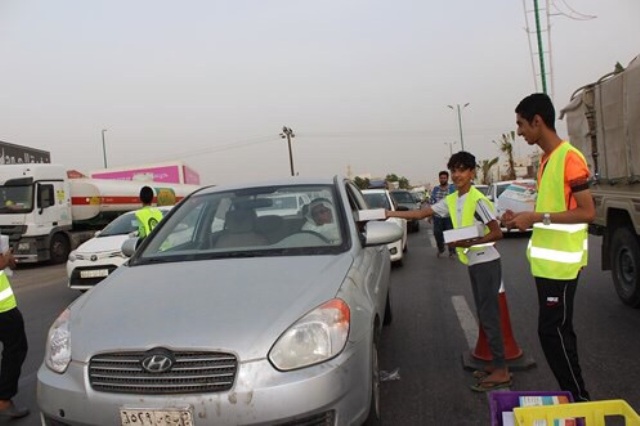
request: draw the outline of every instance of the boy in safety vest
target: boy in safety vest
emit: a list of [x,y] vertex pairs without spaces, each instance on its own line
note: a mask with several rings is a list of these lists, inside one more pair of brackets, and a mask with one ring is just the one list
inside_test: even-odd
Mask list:
[[538,334],[542,348],[548,363],[562,390],[571,392],[575,401],[587,401],[591,398],[585,388],[578,357],[577,341],[572,322],[575,295],[579,272],[587,263],[588,224],[594,219],[595,209],[588,182],[589,170],[582,154],[567,141],[562,140],[557,134],[555,128],[555,109],[547,94],[537,93],[524,98],[515,109],[518,135],[522,136],[529,145],[538,145],[544,152],[538,172],[538,194],[534,211],[514,213],[507,210],[502,219],[509,228],[527,229],[534,227],[527,251],[527,255],[536,284],[539,305]]
[[138,228],[138,237],[141,239],[149,235],[153,229],[163,218],[162,212],[158,209],[151,206],[153,199],[154,193],[152,188],[148,186],[141,187],[141,189],[139,197],[143,205],[143,207],[135,212],[135,215],[139,223]]
[[0,418],[20,418],[30,414],[28,409],[14,405],[12,398],[17,394],[19,378],[22,365],[27,355],[28,345],[22,315],[18,308],[8,277],[4,270],[6,267],[15,268],[15,260],[10,250],[0,254],[0,341],[3,347],[0,371]]
[[492,203],[478,190],[472,184],[475,177],[476,164],[475,157],[468,152],[462,151],[452,155],[447,165],[457,190],[432,206],[426,206],[420,210],[400,211],[386,211],[386,217],[398,217],[408,219],[422,219],[437,214],[443,217],[451,217],[454,229],[482,224],[484,235],[477,238],[452,242],[448,245],[455,248],[459,259],[463,264],[467,265],[479,322],[487,337],[492,357],[492,364],[483,370],[475,371],[473,375],[479,381],[470,388],[475,391],[482,392],[509,387],[511,383],[511,375],[505,360],[503,339],[500,324],[499,292],[501,284],[501,266],[500,255],[494,246],[495,242],[503,237]]

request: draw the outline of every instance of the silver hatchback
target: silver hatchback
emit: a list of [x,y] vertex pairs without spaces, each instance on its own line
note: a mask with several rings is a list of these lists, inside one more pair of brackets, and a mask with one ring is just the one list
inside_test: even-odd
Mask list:
[[[48,334],[45,359],[38,373],[38,400],[44,425],[327,425],[378,424],[380,419],[378,364],[378,343],[383,324],[391,321],[389,286],[390,262],[386,244],[401,238],[402,230],[392,222],[359,220],[367,205],[358,189],[345,178],[326,179],[292,179],[251,185],[203,188],[184,199],[138,247],[133,239],[124,243],[123,252],[131,256],[129,261],[67,308],[53,324]],[[275,198],[287,194],[306,194],[310,201],[298,211],[269,210]]]

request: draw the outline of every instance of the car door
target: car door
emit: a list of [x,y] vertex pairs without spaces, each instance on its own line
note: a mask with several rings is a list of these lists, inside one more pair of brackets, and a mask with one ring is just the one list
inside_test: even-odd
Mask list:
[[[389,290],[388,286],[390,265],[388,250],[386,245],[379,245],[371,247],[364,247],[360,239],[353,241],[354,246],[354,267],[362,277],[367,295],[370,299],[372,304],[376,306],[377,311],[380,315],[384,312],[387,294]],[[357,223],[358,211],[368,209],[367,204],[362,194],[357,187],[348,181],[345,188],[352,214],[352,220],[356,227],[365,226],[367,225]]]

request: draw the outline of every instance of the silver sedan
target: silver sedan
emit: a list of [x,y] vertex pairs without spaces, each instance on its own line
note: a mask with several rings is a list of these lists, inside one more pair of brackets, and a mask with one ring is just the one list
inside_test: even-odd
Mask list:
[[[320,425],[378,424],[380,420],[378,364],[378,343],[383,324],[391,321],[389,285],[390,263],[386,244],[401,238],[402,231],[397,225],[382,221],[365,221],[367,205],[358,189],[348,180],[338,177],[330,179],[292,179],[249,185],[205,188],[184,199],[138,247],[135,238],[124,242],[123,252],[131,257],[129,261],[67,308],[53,324],[47,338],[45,359],[38,373],[38,400],[44,425]],[[270,208],[282,193],[311,200],[296,212]]]

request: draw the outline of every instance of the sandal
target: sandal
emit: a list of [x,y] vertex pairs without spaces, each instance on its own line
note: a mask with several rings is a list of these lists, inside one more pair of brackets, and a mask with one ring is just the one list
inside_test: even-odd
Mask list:
[[512,385],[512,381],[510,380],[502,382],[491,381],[483,380],[485,381],[480,381],[474,385],[469,386],[473,391],[480,392],[485,392],[500,389],[508,388]]

